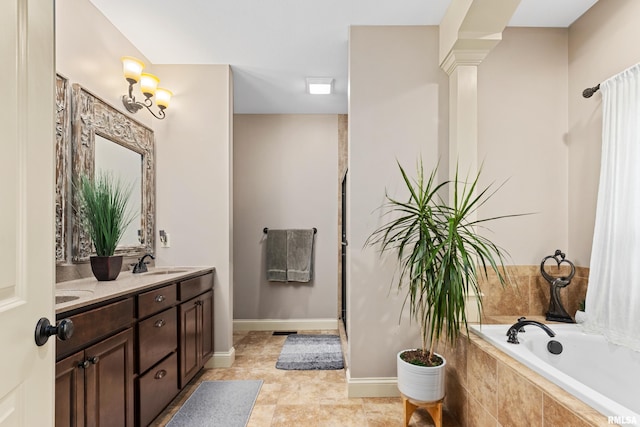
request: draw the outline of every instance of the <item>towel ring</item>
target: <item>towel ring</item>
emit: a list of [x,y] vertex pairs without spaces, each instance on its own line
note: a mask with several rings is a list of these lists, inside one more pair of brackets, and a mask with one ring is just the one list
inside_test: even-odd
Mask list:
[[[269,227],[264,227],[263,229],[263,233],[266,234],[267,234],[269,229],[267,228]],[[311,228],[313,229],[314,234],[317,234],[317,228],[315,227]]]

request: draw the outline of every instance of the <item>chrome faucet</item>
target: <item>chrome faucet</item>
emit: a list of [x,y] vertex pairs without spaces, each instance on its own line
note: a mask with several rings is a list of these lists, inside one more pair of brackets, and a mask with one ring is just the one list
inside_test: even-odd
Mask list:
[[539,327],[545,331],[550,337],[555,337],[555,333],[546,325],[540,322],[533,320],[529,320],[521,316],[518,321],[509,328],[506,334],[508,337],[508,342],[514,344],[520,344],[517,337],[519,332],[524,332],[523,327],[527,325],[534,325]]
[[138,263],[134,264],[133,268],[132,273],[143,273],[148,271],[147,267],[147,263],[143,261],[148,257],[152,258],[150,259],[155,259],[154,255],[149,254],[145,254],[144,256],[139,259]]

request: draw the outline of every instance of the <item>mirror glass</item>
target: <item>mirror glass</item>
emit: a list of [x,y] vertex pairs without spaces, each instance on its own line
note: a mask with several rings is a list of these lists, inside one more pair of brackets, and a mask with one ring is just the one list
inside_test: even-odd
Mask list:
[[132,190],[129,200],[129,210],[134,216],[134,218],[123,235],[118,246],[134,246],[139,244],[139,233],[141,233],[142,226],[140,216],[140,211],[142,191],[141,183],[142,175],[142,156],[138,153],[122,146],[107,139],[101,135],[95,134],[95,173],[98,174],[102,172],[110,173],[119,178],[125,186],[131,186]]

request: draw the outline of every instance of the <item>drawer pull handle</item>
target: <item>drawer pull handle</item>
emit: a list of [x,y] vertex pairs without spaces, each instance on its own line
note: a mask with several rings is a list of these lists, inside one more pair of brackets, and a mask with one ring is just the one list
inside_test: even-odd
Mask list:
[[167,323],[162,319],[160,319],[155,322],[154,326],[158,328],[162,327]]
[[158,371],[157,371],[154,377],[156,379],[161,379],[166,376],[167,372],[167,371],[163,369]]
[[164,299],[166,299],[164,295],[157,295],[155,298],[155,302],[160,303],[164,301],[166,300]]

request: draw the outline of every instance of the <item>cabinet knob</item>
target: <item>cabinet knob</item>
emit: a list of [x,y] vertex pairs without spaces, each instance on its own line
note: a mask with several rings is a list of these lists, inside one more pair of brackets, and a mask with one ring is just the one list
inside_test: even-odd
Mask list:
[[154,377],[156,379],[161,379],[166,376],[167,372],[167,371],[163,369],[158,371],[157,371]]
[[99,356],[95,356],[88,358],[88,361],[92,364],[94,365],[98,363],[99,361]]
[[162,319],[158,320],[157,320],[154,325],[155,327],[159,328],[165,325],[167,323]]
[[164,301],[166,300],[164,299],[166,299],[164,295],[157,295],[155,298],[155,302],[160,303]]
[[85,369],[89,367],[90,363],[88,360],[84,360],[78,363],[78,367],[81,368]]

